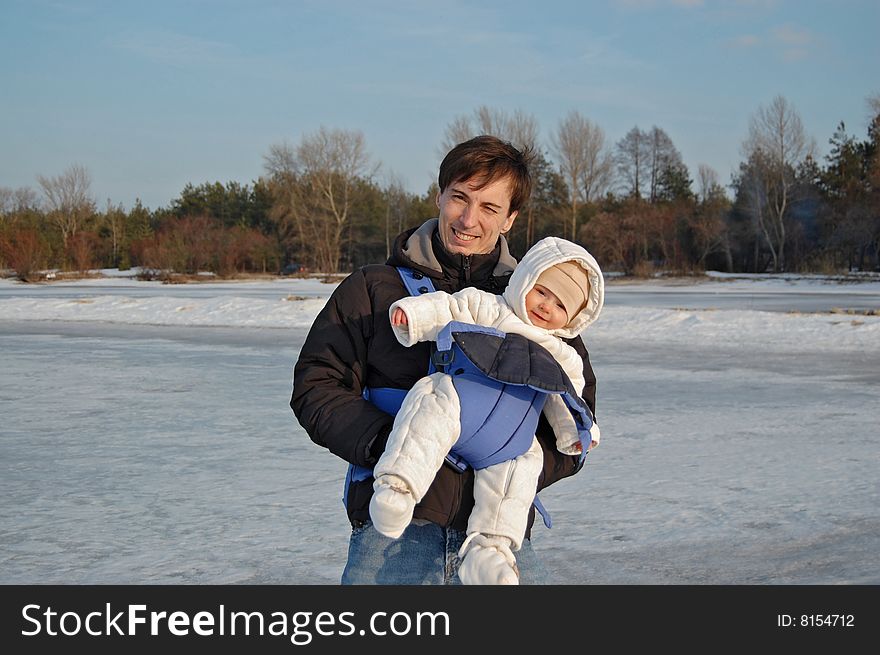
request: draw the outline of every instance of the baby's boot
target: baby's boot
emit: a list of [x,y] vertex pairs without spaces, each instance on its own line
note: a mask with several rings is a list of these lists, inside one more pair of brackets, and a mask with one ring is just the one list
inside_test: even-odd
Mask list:
[[506,537],[473,533],[467,538],[459,551],[459,555],[462,559],[458,574],[463,584],[468,585],[519,585],[519,573],[516,565],[516,561],[511,549],[512,541]]
[[407,484],[400,478],[394,475],[387,474],[378,477],[373,484],[374,492],[369,505],[370,516],[374,527],[382,534],[393,539],[399,538],[411,521],[415,505],[415,500]]

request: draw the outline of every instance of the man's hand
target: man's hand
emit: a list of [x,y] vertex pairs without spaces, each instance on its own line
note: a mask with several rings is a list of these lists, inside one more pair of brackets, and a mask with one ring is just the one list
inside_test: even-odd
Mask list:
[[393,311],[391,319],[391,324],[394,326],[404,325],[408,325],[408,321],[406,313],[398,307]]

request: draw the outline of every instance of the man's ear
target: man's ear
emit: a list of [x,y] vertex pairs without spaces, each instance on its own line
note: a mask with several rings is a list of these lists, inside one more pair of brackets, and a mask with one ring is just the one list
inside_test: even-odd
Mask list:
[[438,189],[438,191],[435,197],[435,204],[439,210],[440,208],[440,199],[441,193]]
[[514,211],[506,218],[501,230],[499,231],[503,234],[506,234],[512,227],[515,220],[518,215],[518,211]]

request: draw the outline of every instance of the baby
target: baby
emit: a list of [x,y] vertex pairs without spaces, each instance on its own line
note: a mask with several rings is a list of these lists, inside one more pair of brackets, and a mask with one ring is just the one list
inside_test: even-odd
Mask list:
[[[536,243],[517,266],[503,295],[467,288],[454,294],[439,292],[400,299],[388,309],[395,335],[403,345],[436,340],[439,331],[451,321],[492,327],[505,333],[518,334],[546,349],[561,367],[579,396],[584,391],[583,359],[563,338],[574,338],[597,319],[604,302],[604,280],[597,262],[585,249],[569,241],[550,236]],[[395,420],[385,450],[374,468],[374,491],[369,511],[375,528],[387,537],[398,538],[410,523],[415,505],[420,501],[461,432],[461,400],[451,375],[438,372],[420,379],[407,394]],[[462,561],[458,574],[464,584],[519,584],[514,554],[521,546],[543,463],[543,451],[534,436],[527,451],[519,456],[475,471],[474,493],[475,505],[468,522],[467,536],[459,552]],[[573,415],[559,394],[547,394],[543,412],[555,432],[557,449],[570,456],[581,453],[581,445]],[[599,442],[599,427],[593,422],[590,448]]]

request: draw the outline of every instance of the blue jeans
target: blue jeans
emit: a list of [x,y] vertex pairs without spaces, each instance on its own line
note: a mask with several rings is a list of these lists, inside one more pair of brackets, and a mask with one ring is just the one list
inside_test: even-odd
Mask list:
[[[349,546],[348,559],[340,581],[344,585],[461,585],[458,575],[460,560],[457,553],[467,533],[424,521],[414,521],[397,540],[382,536],[368,521],[352,530]],[[529,540],[524,540],[521,549],[514,553],[520,574],[520,584],[527,585],[546,584],[546,571],[534,551]]]

